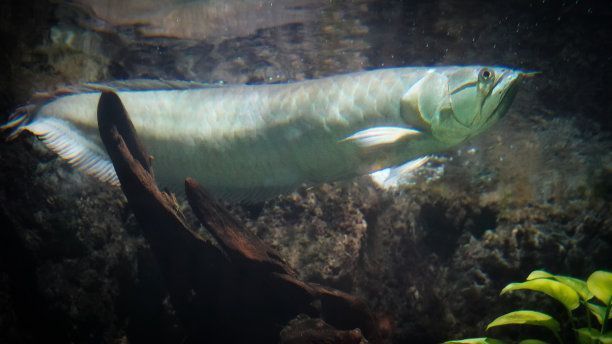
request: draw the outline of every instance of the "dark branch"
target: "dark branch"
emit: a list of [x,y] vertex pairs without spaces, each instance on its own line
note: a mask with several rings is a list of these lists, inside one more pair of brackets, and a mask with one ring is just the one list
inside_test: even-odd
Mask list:
[[[295,271],[288,266],[275,251],[243,227],[226,209],[216,202],[192,179],[186,179],[186,192],[190,204],[198,218],[217,241],[223,252],[216,246],[206,241],[186,224],[172,197],[159,190],[152,175],[149,156],[138,139],[133,126],[118,96],[111,92],[103,92],[98,107],[98,120],[100,135],[114,166],[123,190],[161,269],[170,298],[179,318],[189,333],[189,341],[222,342],[278,342],[280,327],[299,314],[320,317],[331,325],[346,330],[361,329],[367,336],[376,337],[373,317],[364,302],[346,293],[299,280]],[[320,336],[311,331],[308,338],[311,343],[336,337],[332,343],[348,343],[360,338],[359,331],[337,331],[330,326]]]

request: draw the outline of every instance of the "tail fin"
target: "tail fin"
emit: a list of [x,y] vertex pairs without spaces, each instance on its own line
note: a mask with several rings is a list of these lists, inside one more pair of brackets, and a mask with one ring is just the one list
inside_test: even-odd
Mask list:
[[8,121],[4,124],[0,126],[0,132],[11,131],[7,136],[6,140],[12,140],[16,138],[20,134],[23,129],[24,125],[30,120],[33,107],[34,106],[28,105],[16,109],[14,113],[9,116]]

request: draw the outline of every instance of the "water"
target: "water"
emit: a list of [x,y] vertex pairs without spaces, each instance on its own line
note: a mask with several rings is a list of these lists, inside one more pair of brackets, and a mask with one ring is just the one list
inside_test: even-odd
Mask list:
[[[609,108],[611,4],[593,1],[514,1],[503,3],[468,1],[207,1],[140,1],[80,0],[71,2],[1,3],[2,73],[0,107],[5,115],[39,91],[49,91],[62,84],[140,78],[193,80],[210,83],[280,83],[390,66],[499,65],[542,73],[525,81],[506,117],[483,134],[450,151],[435,157],[400,189],[381,191],[366,177],[322,185],[308,185],[260,204],[226,205],[247,228],[273,247],[303,280],[322,284],[361,297],[375,313],[378,336],[368,338],[375,343],[431,343],[466,337],[518,338],[519,331],[504,329],[485,332],[483,327],[500,314],[523,307],[546,311],[564,320],[563,308],[531,294],[497,296],[506,283],[523,280],[535,268],[585,279],[596,269],[611,270],[612,224],[609,195],[612,166]],[[30,136],[0,145],[2,225],[0,247],[0,342],[179,342],[194,340],[169,295],[169,283],[121,192],[76,172]],[[205,307],[201,317],[204,330],[216,322],[220,315]],[[227,331],[248,331],[249,325],[227,319]],[[179,201],[191,224],[198,226],[184,199]],[[272,302],[257,317],[265,320],[276,309]],[[229,314],[239,314],[243,307],[228,304]],[[550,333],[530,333],[553,342]],[[571,332],[565,331],[566,341],[571,342]],[[274,327],[279,333],[286,321]]]

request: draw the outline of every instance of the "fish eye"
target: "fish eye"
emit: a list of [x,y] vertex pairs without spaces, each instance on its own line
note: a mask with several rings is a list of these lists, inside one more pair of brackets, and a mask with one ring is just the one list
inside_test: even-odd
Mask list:
[[479,79],[482,81],[487,82],[493,79],[494,77],[494,72],[491,70],[487,68],[483,68],[480,72],[479,75]]

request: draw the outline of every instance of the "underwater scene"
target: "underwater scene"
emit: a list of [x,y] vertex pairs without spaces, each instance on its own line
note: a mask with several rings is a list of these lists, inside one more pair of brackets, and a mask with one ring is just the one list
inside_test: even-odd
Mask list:
[[334,0],[9,0],[0,2],[0,219],[0,343],[612,343],[612,24],[612,2],[589,0],[428,1]]

